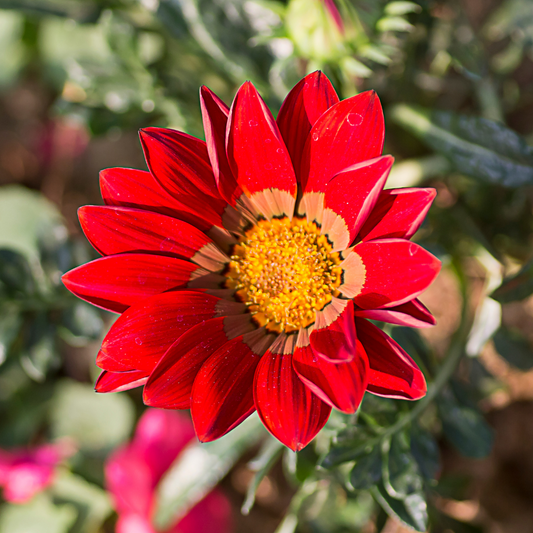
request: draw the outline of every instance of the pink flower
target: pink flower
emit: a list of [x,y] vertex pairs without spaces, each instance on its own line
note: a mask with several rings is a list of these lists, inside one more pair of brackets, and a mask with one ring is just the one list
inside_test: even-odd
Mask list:
[[[113,498],[115,507],[119,517],[116,529],[116,533],[156,533],[150,521],[154,508],[156,487],[165,472],[194,436],[194,431],[191,421],[184,415],[177,412],[149,409],[140,418],[133,440],[115,451],[106,462],[105,471],[106,485]],[[179,522],[164,533],[229,533],[231,529],[231,511],[229,503],[220,491],[213,491],[194,507]]]
[[36,494],[42,491],[53,482],[56,466],[73,453],[73,447],[68,442],[60,442],[56,444],[46,444],[30,450],[18,449],[9,451],[0,449],[0,486],[4,488],[3,495],[5,500],[12,503],[23,503],[28,501]]

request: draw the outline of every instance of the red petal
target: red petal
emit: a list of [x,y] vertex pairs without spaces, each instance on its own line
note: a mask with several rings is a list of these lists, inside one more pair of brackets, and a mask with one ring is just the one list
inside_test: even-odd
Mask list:
[[204,232],[212,228],[213,224],[203,218],[196,212],[182,202],[170,196],[160,185],[149,172],[130,169],[112,168],[100,171],[100,186],[103,199],[106,205],[138,208],[168,215],[186,221]]
[[377,203],[361,229],[358,237],[362,240],[369,240],[390,237],[410,239],[416,232],[422,223],[436,195],[435,189],[409,188],[402,189],[391,189],[382,191]]
[[226,105],[219,97],[204,85],[200,90],[200,101],[207,148],[213,172],[221,197],[225,199],[229,204],[234,206],[242,192],[234,177],[228,162],[225,147],[225,140],[227,121],[229,113],[229,109]]
[[242,334],[251,328],[248,314],[239,316],[215,318],[194,326],[180,337],[168,350],[152,372],[145,388],[143,397],[145,405],[169,409],[190,409],[191,393],[194,380],[204,362],[217,350],[234,337]]
[[121,372],[113,372],[103,371],[98,378],[95,385],[96,392],[100,393],[121,392],[145,385],[148,379],[148,372],[135,371]]
[[387,309],[368,309],[370,310],[359,309],[354,312],[356,316],[373,320],[386,322],[392,324],[403,326],[424,328],[432,326],[436,324],[436,320],[426,307],[417,299],[415,299],[401,305]]
[[338,103],[339,99],[329,79],[319,70],[306,76],[289,92],[282,105],[277,118],[277,124],[292,160],[296,176],[299,177],[301,159],[305,143],[311,128],[321,115],[334,104]]
[[324,198],[324,211],[322,217],[322,233],[327,234],[334,245],[334,251],[346,249],[352,243],[364,222],[372,211],[384,186],[394,159],[390,156],[384,156],[355,165],[348,168],[335,176],[327,185]]
[[354,322],[354,308],[351,300],[342,300],[334,298],[332,302],[325,306],[323,310],[317,312],[317,317],[314,328],[310,336],[311,347],[316,354],[333,363],[348,362],[353,360],[356,354],[356,334]]
[[131,253],[104,257],[76,268],[63,275],[62,280],[67,289],[80,298],[104,309],[120,313],[129,307],[149,297],[171,289],[185,287],[194,278],[206,273],[204,269],[194,264],[177,258],[146,254],[135,254]]
[[284,215],[292,216],[296,194],[296,180],[290,157],[274,119],[253,85],[249,82],[245,82],[236,94],[229,116],[226,147],[229,162],[237,181],[245,194],[253,200],[259,210],[267,217]]
[[415,400],[423,397],[426,393],[427,388],[424,376],[416,364],[398,344],[381,330],[366,320],[362,319],[356,319],[356,325],[359,339],[367,352],[370,367],[368,391],[378,395],[394,398]]
[[95,249],[103,255],[109,255],[127,252],[149,252],[189,259],[206,268],[213,271],[221,270],[229,260],[208,237],[192,225],[177,219],[143,210],[119,207],[89,206],[79,208],[78,215],[83,231]]
[[228,342],[221,348],[211,355],[202,367],[195,380],[192,393],[191,412],[196,433],[201,442],[208,442],[221,437],[239,424],[255,410],[252,389],[255,370],[263,353],[271,342],[271,336],[265,336],[264,331],[258,330],[247,335],[238,337]]
[[262,357],[255,374],[254,383],[254,399],[257,412],[268,431],[285,445],[295,451],[300,451],[313,439],[326,423],[332,408],[317,397],[299,378],[293,368],[292,361],[292,353],[272,353],[278,350],[274,347]]
[[350,363],[331,363],[316,354],[308,343],[307,334],[302,330],[294,353],[293,364],[295,370],[304,384],[323,401],[335,408],[346,413],[355,413],[362,399],[367,386],[369,367],[368,358],[362,345],[358,340],[356,345],[357,354]]
[[368,91],[344,100],[334,105],[319,118],[313,127],[308,137],[302,158],[301,173],[302,184],[306,192],[315,191],[324,191],[326,185],[332,177],[347,167],[366,160],[380,156],[383,148],[384,132],[384,124],[383,115],[379,99],[374,91]]
[[361,292],[354,297],[354,302],[357,306],[368,309],[397,306],[415,298],[423,292],[433,281],[439,273],[441,265],[439,260],[420,246],[414,243],[401,239],[385,239],[365,242],[356,245],[352,253],[356,253],[361,259],[365,269],[365,279]]
[[176,291],[156,295],[127,310],[117,319],[104,339],[101,350],[97,358],[97,365],[106,370],[119,371],[135,369],[151,372],[168,349],[181,335],[195,325],[209,319],[219,316],[226,316],[240,314],[245,311],[245,305],[227,301],[204,293],[188,291]]
[[156,179],[169,194],[187,205],[190,211],[197,213],[215,226],[222,227],[222,215],[227,206],[227,202],[220,198],[213,173],[210,164],[205,142],[178,131],[160,128],[146,128],[140,131],[141,142],[143,146],[148,167]]

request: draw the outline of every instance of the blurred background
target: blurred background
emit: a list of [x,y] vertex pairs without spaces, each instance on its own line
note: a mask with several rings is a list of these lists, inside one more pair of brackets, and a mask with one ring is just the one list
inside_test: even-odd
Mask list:
[[[0,484],[3,488],[0,533],[90,533],[115,531],[118,516],[123,518],[121,533],[150,533],[152,526],[129,520],[132,506],[158,531],[286,533],[390,533],[414,530],[461,533],[533,533],[533,213],[533,1],[525,0],[0,0]],[[148,422],[134,430],[144,410],[139,390],[99,396],[93,390],[98,371],[94,363],[100,342],[114,317],[72,297],[61,285],[60,274],[97,256],[81,233],[75,211],[83,204],[101,204],[97,172],[106,167],[146,168],[136,132],[147,125],[176,128],[203,139],[198,91],[204,83],[228,103],[243,80],[253,81],[275,115],[285,95],[302,76],[322,68],[343,98],[373,88],[383,101],[387,129],[385,151],[397,158],[388,187],[433,186],[439,193],[417,241],[437,255],[445,264],[440,277],[421,299],[437,317],[438,326],[418,332],[395,326],[391,334],[421,365],[435,392],[422,410],[398,401],[366,397],[355,434],[355,418],[335,414],[315,443],[296,456],[284,450],[261,430],[255,418],[214,445],[199,446],[193,438],[174,448],[163,468],[152,472],[144,500],[119,501],[136,463],[120,466],[116,450],[138,450]],[[369,466],[352,450],[380,438],[378,458]],[[154,447],[177,441],[168,424],[159,425],[153,421]],[[201,516],[213,519],[202,524],[189,509],[220,482]],[[173,423],[189,424],[186,415]]]

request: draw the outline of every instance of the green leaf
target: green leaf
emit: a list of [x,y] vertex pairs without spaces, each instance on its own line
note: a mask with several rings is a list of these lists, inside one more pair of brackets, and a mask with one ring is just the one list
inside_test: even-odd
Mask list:
[[256,492],[259,485],[263,479],[272,468],[279,458],[284,447],[277,439],[271,437],[264,442],[257,456],[248,464],[248,468],[255,472],[254,476],[248,488],[245,500],[241,508],[242,515],[248,515],[254,504]]
[[382,32],[393,31],[404,32],[408,32],[414,29],[414,26],[410,24],[407,20],[399,16],[392,16],[388,17],[385,17],[379,20],[376,26],[378,31]]
[[30,296],[35,290],[35,285],[32,272],[29,264],[26,258],[20,253],[16,251],[8,249],[0,249],[0,292],[5,294],[10,297]]
[[419,472],[417,463],[411,453],[410,448],[407,442],[407,435],[404,433],[397,433],[392,436],[388,456],[388,462],[384,466],[384,486],[391,496],[397,498],[405,498],[413,493],[420,492],[423,487],[423,482]]
[[341,443],[333,446],[321,462],[321,466],[325,468],[330,468],[352,460],[356,460],[361,456],[371,451],[376,439],[376,433],[366,427],[360,425],[350,429],[350,433],[349,438],[343,439]]
[[76,518],[76,509],[69,505],[64,505],[56,506],[43,494],[34,497],[29,503],[18,505],[11,505],[7,504],[2,507],[0,513],[0,533],[66,533],[74,522]]
[[493,340],[497,352],[512,365],[518,369],[526,371],[533,368],[533,349],[528,341],[520,331],[508,329],[502,326],[494,335]]
[[440,455],[438,445],[432,434],[426,431],[416,424],[413,424],[411,431],[411,452],[418,465],[420,472],[424,478],[430,481],[434,480],[437,476],[441,468],[440,461]]
[[90,533],[97,532],[102,524],[111,513],[112,509],[109,496],[105,490],[66,470],[62,470],[57,473],[51,490],[54,496],[55,500],[61,503],[69,503],[77,509],[78,513],[78,517],[74,526],[69,533]]
[[380,446],[376,445],[371,451],[371,452],[358,458],[355,465],[350,474],[350,482],[354,489],[359,490],[369,489],[380,481],[382,473],[382,463]]
[[526,263],[517,274],[504,280],[500,286],[492,293],[491,297],[501,303],[508,303],[519,300],[523,300],[533,294],[533,259]]
[[414,493],[403,499],[396,499],[390,496],[385,489],[384,485],[381,483],[370,490],[376,500],[382,507],[386,511],[389,516],[399,520],[409,528],[416,531],[425,532],[428,526],[427,504],[422,494]]
[[21,351],[21,364],[28,376],[36,381],[41,382],[45,380],[48,371],[56,367],[60,364],[60,359],[56,347],[55,336],[56,330],[54,325],[50,323],[46,313],[39,313],[33,322],[26,323],[25,341]]
[[8,356],[11,345],[19,333],[23,321],[21,316],[13,306],[8,306],[7,304],[3,304],[0,308],[0,366],[4,363]]
[[437,404],[445,436],[457,449],[464,456],[475,458],[482,458],[488,455],[492,449],[493,439],[493,432],[486,422],[482,414],[476,409],[470,406],[466,406],[460,403],[449,389],[442,393],[437,399]]
[[502,185],[508,187],[518,187],[533,183],[533,150],[520,135],[500,124],[483,118],[455,114],[450,112],[438,111],[432,112],[426,109],[400,104],[391,109],[388,117],[412,133],[428,146],[448,157],[458,171],[487,183]]
[[105,451],[113,448],[124,441],[129,437],[134,421],[134,407],[130,398],[124,394],[112,394],[100,395],[94,392],[91,386],[68,380],[58,382],[51,407],[51,429],[54,437],[72,436],[78,442],[81,448],[90,451]]
[[49,228],[61,223],[61,217],[55,206],[38,193],[17,185],[0,187],[0,248],[9,248],[23,254],[30,260],[35,260],[38,256],[38,240],[41,233]]
[[158,487],[154,523],[158,529],[165,530],[176,520],[187,512],[190,508],[207,494],[226,474],[244,452],[257,443],[265,434],[263,427],[257,415],[253,415],[219,440],[205,444],[195,443],[190,445],[183,451],[164,477]]
[[104,326],[103,321],[98,310],[84,302],[75,302],[73,306],[62,312],[60,334],[71,346],[83,346],[92,341],[99,339]]
[[371,420],[372,424],[383,427],[387,427],[396,421],[397,413],[397,407],[393,400],[376,396],[372,394],[366,394],[361,405],[360,415],[369,420]]
[[413,2],[407,1],[394,1],[387,4],[385,8],[385,13],[388,15],[398,16],[403,15],[410,13],[417,13],[421,11],[421,6]]

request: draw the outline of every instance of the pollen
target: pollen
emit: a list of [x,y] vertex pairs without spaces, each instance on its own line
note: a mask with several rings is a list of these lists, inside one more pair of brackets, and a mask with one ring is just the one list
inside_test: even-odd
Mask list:
[[320,226],[301,218],[261,220],[247,232],[233,248],[231,259],[226,274],[227,278],[226,287],[235,289],[238,297],[247,304],[256,322],[271,331],[288,333],[310,325],[315,321],[316,311],[321,309],[339,294],[338,288],[342,282],[342,269],[339,265],[342,260],[337,252],[332,252],[332,247],[325,235],[320,235]]

